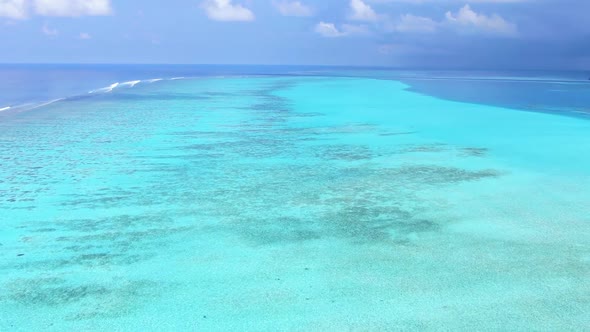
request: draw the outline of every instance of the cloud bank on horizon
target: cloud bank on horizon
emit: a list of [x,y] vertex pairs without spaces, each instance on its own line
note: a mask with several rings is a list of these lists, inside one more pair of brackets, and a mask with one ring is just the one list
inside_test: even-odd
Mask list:
[[0,37],[11,52],[0,52],[0,62],[87,62],[230,63],[366,65],[441,68],[511,68],[590,69],[590,30],[584,13],[590,12],[590,1],[568,0],[279,0],[260,1],[248,0],[169,0],[165,4],[157,0],[132,1],[110,0],[0,0]]

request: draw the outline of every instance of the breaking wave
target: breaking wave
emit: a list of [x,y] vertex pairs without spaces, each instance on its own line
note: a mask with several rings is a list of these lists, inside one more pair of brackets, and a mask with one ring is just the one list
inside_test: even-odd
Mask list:
[[94,90],[89,91],[89,93],[107,93],[112,91],[118,88],[132,88],[139,84],[149,84],[161,81],[168,80],[176,80],[180,78],[169,78],[168,79],[160,78],[140,80],[135,80],[123,82],[116,82],[106,87],[101,88]]
[[182,79],[186,77],[174,77],[172,78],[159,78],[139,80],[134,80],[122,82],[117,82],[113,83],[108,86],[89,91],[87,95],[78,95],[60,98],[42,102],[8,106],[0,108],[0,112],[11,111],[7,113],[15,112],[19,112],[31,110],[50,105],[62,101],[66,100],[83,98],[85,96],[96,94],[112,93],[116,90],[125,88],[128,89],[136,87],[137,85],[150,84],[161,81],[170,81]]

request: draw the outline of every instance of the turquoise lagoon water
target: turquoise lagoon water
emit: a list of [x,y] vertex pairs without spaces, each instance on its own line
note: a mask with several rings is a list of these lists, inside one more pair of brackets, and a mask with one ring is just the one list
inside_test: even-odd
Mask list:
[[548,114],[446,100],[411,91],[401,81],[366,78],[277,76],[185,79],[122,87],[103,93],[66,99],[24,112],[5,112],[0,119],[0,331],[198,330],[203,331],[417,330],[578,331],[590,329],[590,121],[582,117]]

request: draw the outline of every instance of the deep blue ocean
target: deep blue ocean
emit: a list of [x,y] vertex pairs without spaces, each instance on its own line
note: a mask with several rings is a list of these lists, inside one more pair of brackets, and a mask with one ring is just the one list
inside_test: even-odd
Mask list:
[[309,66],[212,65],[34,65],[20,64],[16,65],[0,64],[0,109],[42,103],[62,98],[80,96],[92,91],[107,87],[112,84],[144,80],[179,78],[254,76],[318,76],[359,77],[398,80],[408,84],[411,91],[451,100],[491,105],[531,111],[560,113],[581,116],[589,116],[590,110],[590,71],[475,71],[405,70],[381,68]]
[[324,67],[284,66],[213,65],[81,65],[57,64],[49,65],[5,64],[0,66],[0,104],[0,108],[8,106],[15,106],[35,102],[44,102],[60,98],[78,96],[113,84],[141,80],[180,78],[188,78],[229,76],[298,74],[300,72],[312,73],[316,70],[328,70]]
[[2,65],[0,73],[0,331],[586,331],[590,325],[590,87],[586,73],[406,71],[372,68],[229,66]]

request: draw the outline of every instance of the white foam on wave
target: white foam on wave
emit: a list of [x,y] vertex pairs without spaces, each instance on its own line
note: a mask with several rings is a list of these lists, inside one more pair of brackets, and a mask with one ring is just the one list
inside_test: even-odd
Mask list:
[[89,93],[92,93],[111,92],[121,84],[118,82],[112,84],[107,87],[102,88],[95,90],[89,91]]
[[128,87],[132,88],[139,84],[144,83],[154,83],[159,81],[168,80],[174,80],[185,79],[185,77],[176,77],[168,79],[160,78],[141,80],[135,80],[123,82],[122,83],[118,82],[112,84],[107,87],[89,91],[89,93],[106,93],[111,92],[117,88],[122,87]]
[[[106,87],[101,88],[94,90],[88,91],[89,94],[109,93],[119,88],[124,87],[132,88],[139,84],[146,83],[153,83],[166,80],[166,81],[186,79],[186,77],[175,77],[171,78],[159,78],[143,80],[135,80],[123,82],[116,82]],[[74,97],[68,97],[66,98],[60,98],[40,103],[32,103],[24,104],[16,106],[9,106],[0,108],[0,112],[6,111],[10,109],[14,109],[19,111],[24,111],[31,110],[46,106],[61,101],[66,100]]]
[[18,108],[22,108],[21,109],[26,111],[35,109],[50,105],[57,102],[62,101],[67,99],[65,98],[59,98],[57,99],[51,100],[49,101],[36,104],[34,104],[24,105]]
[[133,87],[138,84],[142,82],[141,80],[133,80],[135,81],[131,81],[125,82],[120,84],[120,86],[126,86]]
[[114,83],[107,88],[108,90],[108,92],[110,92],[114,89],[118,87],[121,84],[118,82],[116,83]]

